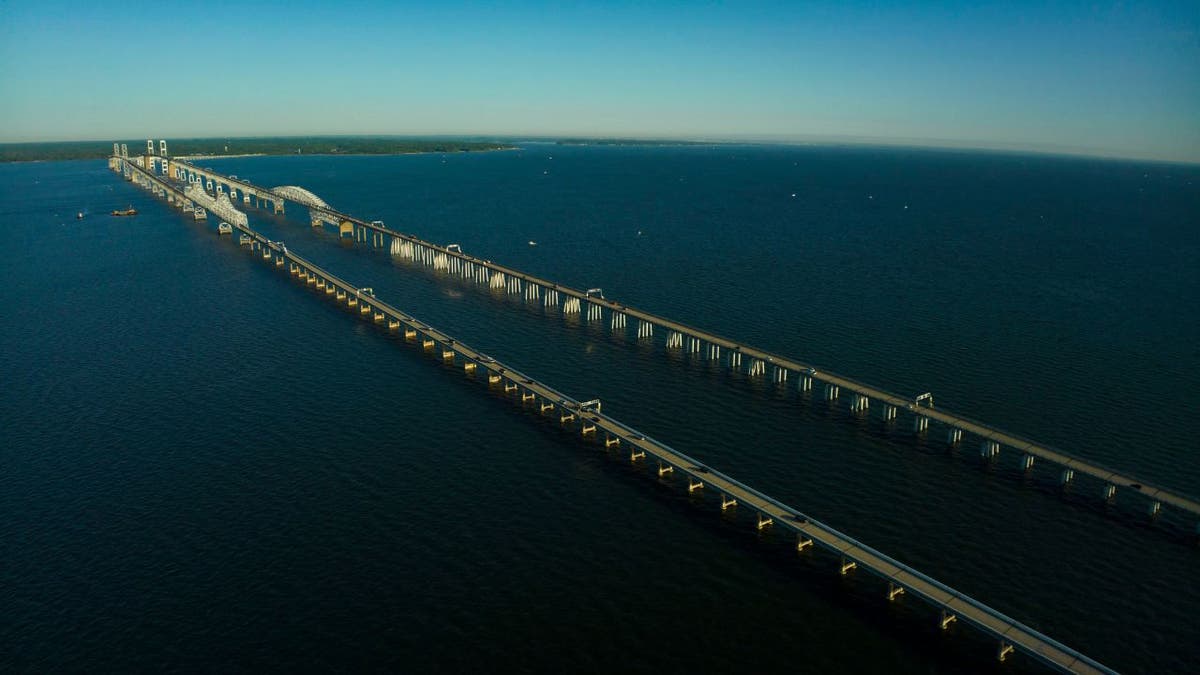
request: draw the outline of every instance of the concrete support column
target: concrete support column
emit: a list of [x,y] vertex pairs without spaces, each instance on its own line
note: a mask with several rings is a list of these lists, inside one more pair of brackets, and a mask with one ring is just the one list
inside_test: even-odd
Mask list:
[[961,442],[962,434],[962,429],[951,427],[947,433],[947,443],[950,445],[956,445]]
[[987,459],[995,458],[999,453],[1000,449],[1000,444],[996,441],[988,439],[984,439],[981,443],[981,456]]
[[730,352],[729,359],[729,365],[731,369],[736,369],[740,368],[742,360],[742,355],[739,351]]
[[914,418],[914,431],[917,433],[922,433],[928,430],[929,418],[921,415],[916,415]]
[[773,383],[782,384],[786,382],[788,377],[788,373],[787,369],[777,365],[773,366]]
[[710,344],[708,350],[708,359],[712,361],[716,361],[720,359],[721,355],[721,346],[714,344]]
[[799,377],[798,390],[801,392],[811,392],[813,387],[813,378],[807,375],[803,375]]
[[866,395],[855,393],[852,398],[850,406],[850,410],[854,412],[866,412],[869,408],[870,399]]
[[1104,502],[1110,502],[1114,500],[1116,495],[1116,485],[1112,484],[1106,484],[1102,494]]
[[832,401],[837,400],[841,389],[837,386],[832,384],[825,384],[825,399],[828,401]]
[[1022,459],[1022,470],[1027,472],[1032,469],[1035,460],[1035,456],[1030,454],[1025,454]]
[[637,336],[639,340],[648,339],[652,339],[653,335],[653,324],[649,322],[639,319],[638,322],[638,327]]
[[1073,482],[1075,474],[1074,470],[1068,468],[1062,470],[1061,474],[1060,479],[1061,484],[1065,486],[1070,484]]
[[683,336],[681,333],[674,331],[669,331],[666,343],[666,347],[669,349],[681,349],[683,345]]

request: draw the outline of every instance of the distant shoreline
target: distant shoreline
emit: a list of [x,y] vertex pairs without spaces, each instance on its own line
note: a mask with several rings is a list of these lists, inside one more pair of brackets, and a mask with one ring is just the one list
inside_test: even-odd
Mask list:
[[396,152],[324,153],[317,152],[309,153],[271,153],[267,152],[231,154],[200,154],[178,155],[174,159],[187,160],[218,159],[249,157],[286,157],[307,156],[330,157],[367,156],[388,156],[442,154],[465,154],[489,152],[499,152],[521,150],[518,146],[470,150],[445,150],[441,151],[429,150],[400,151]]
[[[943,152],[972,152],[1021,156],[1054,157],[1196,167],[1200,162],[1123,156],[1066,149],[1041,149],[979,145],[905,143],[882,140],[833,138],[800,140],[755,138],[735,139],[648,139],[611,138],[605,139],[535,137],[506,139],[510,143],[454,139],[404,139],[369,137],[313,137],[303,138],[181,139],[171,146],[176,157],[196,160],[264,156],[367,156],[441,154],[529,149],[535,146],[588,147],[713,147],[745,145],[802,148],[832,148]],[[63,161],[104,160],[111,156],[112,143],[105,141],[80,141],[43,143],[0,143],[0,164]],[[205,154],[196,150],[227,145],[239,145],[238,151],[227,154]],[[141,150],[139,142],[134,148],[136,154]]]
[[[204,154],[177,155],[169,158],[188,161],[195,160],[258,157],[274,157],[303,156],[326,157],[349,157],[419,155],[442,154],[465,154],[491,152],[515,151],[523,149],[517,146],[474,150],[420,151],[406,151],[382,153],[270,153]],[[30,163],[64,161],[100,161],[107,157],[75,157],[73,158],[45,158],[0,160],[0,164]],[[131,159],[137,155],[131,155]]]
[[269,156],[268,153],[240,153],[242,154],[214,155],[209,155],[205,154],[179,155],[168,159],[190,160],[199,159],[222,158],[254,157],[257,156]]
[[[510,142],[452,139],[418,139],[367,137],[282,137],[278,138],[186,139],[168,140],[169,156],[195,158],[269,156],[308,155],[340,156],[345,155],[381,155],[440,154],[518,149]],[[114,143],[99,141],[0,144],[0,163],[32,161],[50,161],[96,159],[105,159],[112,156]],[[129,148],[131,157],[143,154],[143,143],[121,143]]]

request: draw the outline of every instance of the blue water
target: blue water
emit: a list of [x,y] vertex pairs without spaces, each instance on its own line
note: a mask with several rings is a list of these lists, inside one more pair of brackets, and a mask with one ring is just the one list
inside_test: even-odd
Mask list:
[[[17,672],[367,668],[406,670],[880,672],[1018,672],[1036,669],[1023,657],[997,667],[992,644],[963,625],[942,635],[931,612],[913,597],[889,605],[870,575],[839,577],[832,557],[794,554],[784,533],[755,534],[751,515],[721,515],[714,505],[509,403],[314,295],[115,175],[99,161],[0,166],[0,411],[0,667]],[[743,147],[615,148],[527,144],[517,152],[389,157],[272,157],[213,160],[201,164],[267,185],[301,185],[350,213],[577,287],[604,287],[605,295],[906,394],[932,390],[938,404],[1182,492],[1200,495],[1200,340],[1200,168],[1076,159],[906,150]],[[1023,476],[1012,453],[985,467],[972,444],[949,451],[937,430],[925,438],[811,399],[675,354],[559,317],[311,229],[300,207],[281,217],[251,210],[252,226],[382,298],[578,398],[602,397],[605,411],[1125,672],[1188,672],[1200,656],[1200,560],[1191,521],[1171,513],[1151,523],[1136,495],[1101,506],[1098,483],[1082,481],[1062,494],[1048,465]],[[130,203],[141,215],[123,220],[100,215]]]

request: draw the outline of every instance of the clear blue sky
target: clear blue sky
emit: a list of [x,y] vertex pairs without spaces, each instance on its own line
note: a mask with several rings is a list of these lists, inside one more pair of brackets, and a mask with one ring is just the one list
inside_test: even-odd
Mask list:
[[1200,162],[1200,1],[1170,2],[954,3],[527,3],[225,2],[42,2],[0,1],[0,141],[347,133],[552,135],[861,140],[1020,148]]

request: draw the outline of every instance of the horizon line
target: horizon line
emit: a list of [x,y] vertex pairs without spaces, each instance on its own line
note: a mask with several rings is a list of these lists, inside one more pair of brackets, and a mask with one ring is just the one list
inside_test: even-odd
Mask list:
[[[993,141],[928,138],[904,138],[846,135],[808,135],[765,133],[681,134],[651,134],[647,133],[613,134],[440,132],[316,132],[311,133],[263,134],[247,133],[188,136],[176,135],[179,140],[396,137],[415,139],[465,139],[507,141],[561,141],[565,140],[598,141],[676,142],[702,144],[736,144],[790,146],[842,146],[977,151],[1159,163],[1193,166],[1200,165],[1200,157],[1193,159],[1171,159],[1141,154],[1126,154],[1116,150]],[[0,140],[0,145],[71,143],[112,143],[114,139],[76,137],[27,140]],[[172,140],[168,134],[164,140]]]

